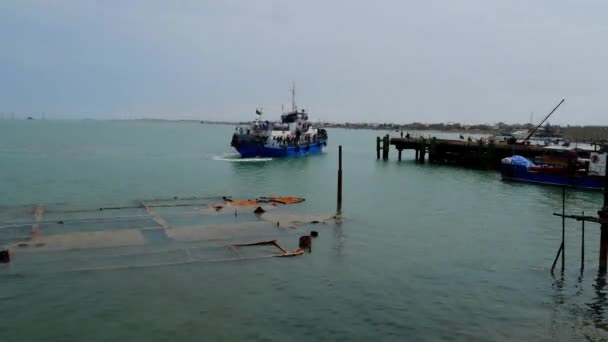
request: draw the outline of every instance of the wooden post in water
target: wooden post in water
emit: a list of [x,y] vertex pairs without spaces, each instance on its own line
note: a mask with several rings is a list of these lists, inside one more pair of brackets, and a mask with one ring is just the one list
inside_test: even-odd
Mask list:
[[401,161],[402,159],[402,149],[398,149],[398,161]]
[[381,159],[380,158],[381,144],[380,146],[381,140],[381,139],[378,135],[377,138],[376,143],[377,156],[377,160]]
[[337,214],[339,215],[341,214],[342,204],[342,147],[343,146],[339,145],[339,154],[338,175],[337,196]]
[[[605,274],[606,272],[608,257],[608,168],[605,172],[604,195],[604,200],[603,207],[598,213],[600,220],[602,220],[601,226],[600,247],[599,274]],[[608,155],[607,158],[607,169],[608,167]]]

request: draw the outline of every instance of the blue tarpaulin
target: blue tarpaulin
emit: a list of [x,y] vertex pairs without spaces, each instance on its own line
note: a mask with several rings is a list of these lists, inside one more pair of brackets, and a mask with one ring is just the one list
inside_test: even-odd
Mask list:
[[516,155],[515,155],[511,157],[510,156],[511,164],[516,165],[523,166],[527,167],[534,166],[534,163],[522,156]]

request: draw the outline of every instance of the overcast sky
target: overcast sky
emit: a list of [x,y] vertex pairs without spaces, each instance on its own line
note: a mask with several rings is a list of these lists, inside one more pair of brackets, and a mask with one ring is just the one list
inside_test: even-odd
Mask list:
[[295,80],[299,106],[309,110],[313,119],[359,122],[423,122],[456,121],[468,123],[498,122],[528,122],[532,111],[537,122],[563,98],[567,100],[550,121],[565,124],[608,124],[608,1],[495,1],[485,0],[355,1],[220,0],[212,1],[104,1],[2,0],[0,4],[0,113],[32,114],[46,113],[47,118],[142,118],[241,120],[252,118],[256,107],[262,105],[268,118],[278,118],[282,104],[289,103],[289,85]]

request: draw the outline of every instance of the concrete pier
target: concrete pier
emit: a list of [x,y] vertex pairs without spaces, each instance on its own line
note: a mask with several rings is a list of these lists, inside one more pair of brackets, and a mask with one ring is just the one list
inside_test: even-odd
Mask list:
[[[432,163],[441,163],[492,169],[496,169],[500,168],[502,158],[509,157],[516,154],[532,159],[543,154],[542,146],[532,145],[512,145],[505,142],[487,143],[481,143],[477,141],[453,140],[430,138],[432,139],[418,138],[390,138],[390,145],[394,145],[398,152],[399,160],[401,160],[401,155],[403,150],[415,150],[415,159],[417,162],[424,163],[428,153],[428,161]],[[383,159],[388,159],[388,153],[384,152]]]

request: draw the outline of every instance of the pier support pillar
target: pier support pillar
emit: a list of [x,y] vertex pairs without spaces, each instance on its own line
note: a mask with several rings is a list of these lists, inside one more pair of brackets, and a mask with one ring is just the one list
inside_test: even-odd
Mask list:
[[430,163],[433,163],[435,160],[436,147],[435,142],[436,138],[432,138],[429,147],[429,152],[428,159]]
[[490,140],[487,151],[486,168],[491,169],[489,168],[494,168],[497,166],[495,165],[500,165],[500,159],[499,157],[497,161],[496,153],[496,149],[494,140]]
[[383,160],[385,160],[385,161],[389,159],[389,136],[388,134],[384,137],[383,142]]
[[421,138],[421,142],[419,158],[420,163],[424,163],[425,161],[426,146],[425,145],[426,143],[424,138]]
[[417,148],[415,151],[415,161],[418,162],[419,160],[419,151]]
[[380,159],[381,143],[381,139],[378,135],[376,142],[377,158],[378,161]]
[[398,161],[401,161],[402,159],[402,149],[398,149]]
[[601,228],[600,246],[599,257],[599,273],[604,274],[606,273],[608,257],[608,226],[604,224]]

